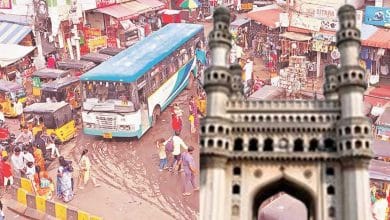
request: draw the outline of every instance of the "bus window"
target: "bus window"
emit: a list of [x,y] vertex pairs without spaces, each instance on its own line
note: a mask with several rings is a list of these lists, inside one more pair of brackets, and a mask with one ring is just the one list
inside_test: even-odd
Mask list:
[[119,98],[117,96],[117,90],[116,92],[114,83],[107,83],[109,84],[108,87],[108,99],[115,99]]

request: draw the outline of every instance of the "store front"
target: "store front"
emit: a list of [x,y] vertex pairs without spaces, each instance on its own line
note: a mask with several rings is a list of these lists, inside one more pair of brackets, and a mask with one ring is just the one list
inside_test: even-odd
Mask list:
[[[144,37],[149,35],[151,32],[156,30],[161,27],[161,21],[157,14],[157,11],[165,8],[165,4],[156,0],[136,0],[138,1],[124,2],[117,4],[97,4],[97,8],[98,9],[86,12],[86,18],[87,24],[85,25],[87,28],[91,28],[95,31],[100,31],[99,40],[93,40],[96,41],[103,42],[102,38],[106,38],[106,47],[129,47]],[[93,52],[90,47],[89,52]]]

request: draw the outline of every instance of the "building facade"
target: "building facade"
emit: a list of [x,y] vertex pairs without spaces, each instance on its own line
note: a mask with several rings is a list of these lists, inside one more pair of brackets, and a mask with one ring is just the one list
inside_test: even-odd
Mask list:
[[370,122],[363,113],[363,94],[367,86],[365,70],[359,66],[360,32],[356,27],[356,12],[352,5],[344,5],[338,12],[340,29],[337,33],[337,46],[340,52],[340,67],[331,64],[325,68],[324,100],[268,101],[247,101],[243,99],[241,76],[242,70],[239,65],[229,65],[227,61],[231,47],[231,35],[228,30],[230,18],[228,9],[220,8],[214,11],[214,30],[208,35],[212,61],[211,66],[206,70],[204,87],[207,93],[207,116],[202,120],[201,133],[201,204],[200,211],[202,220],[235,219],[257,219],[261,204],[270,197],[282,191],[305,203],[309,220],[336,219],[345,219],[364,220],[371,219],[368,165],[372,157],[371,144],[372,135]]

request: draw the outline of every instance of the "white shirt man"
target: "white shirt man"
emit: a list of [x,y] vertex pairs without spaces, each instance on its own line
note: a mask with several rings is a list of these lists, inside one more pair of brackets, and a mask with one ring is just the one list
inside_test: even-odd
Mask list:
[[4,114],[1,110],[0,112],[0,122],[3,121],[1,122],[5,123],[5,119]]
[[21,115],[23,112],[23,104],[22,103],[18,101],[19,102],[16,102],[14,106],[16,114],[19,115]]
[[18,177],[22,176],[21,175],[21,172],[19,172],[25,168],[24,158],[23,160],[23,154],[22,154],[19,149],[19,152],[14,152],[11,157],[11,161],[13,169],[13,174]]
[[184,142],[179,136],[174,135],[172,138],[173,142],[173,150],[172,155],[180,155],[181,153],[181,147],[186,150],[188,149],[188,147]]
[[374,203],[372,213],[373,211],[374,220],[386,220],[386,215],[388,204],[387,200],[384,198],[380,198]]

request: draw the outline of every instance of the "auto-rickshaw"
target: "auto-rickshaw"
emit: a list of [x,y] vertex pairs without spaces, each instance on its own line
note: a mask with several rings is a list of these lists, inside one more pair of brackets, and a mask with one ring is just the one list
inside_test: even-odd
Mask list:
[[125,49],[123,48],[104,48],[100,50],[99,51],[100,54],[104,54],[112,56],[114,56],[116,55]]
[[41,85],[44,83],[58,79],[63,78],[69,75],[71,71],[67,70],[53,69],[49,68],[45,68],[43,69],[38,70],[32,74],[33,84],[33,95],[36,96],[40,96],[41,94]]
[[96,66],[96,64],[92,62],[83,60],[73,60],[67,59],[69,60],[65,60],[59,61],[57,62],[57,66],[59,69],[66,70],[70,70],[72,76],[79,76]]
[[86,54],[80,57],[81,60],[90,61],[96,64],[97,65],[111,58],[112,56],[106,54],[94,53],[89,53],[87,54]]
[[15,82],[0,80],[0,104],[5,117],[16,117],[22,113],[22,111],[18,109],[16,104],[18,103],[18,102],[22,104],[26,102],[27,97],[26,96],[26,92],[23,86]]
[[72,110],[69,104],[65,102],[58,102],[54,103],[35,103],[24,108],[23,112],[25,120],[30,128],[32,127],[32,132],[35,137],[37,132],[42,130],[43,126],[46,128],[49,135],[55,135],[56,139],[63,143],[71,139],[75,136],[76,132],[75,121],[73,118]]
[[65,101],[71,105],[73,109],[81,107],[81,92],[80,87],[81,89],[80,81],[78,77],[66,77],[47,83],[43,84],[41,88],[41,102],[45,102],[49,101],[54,102]]

